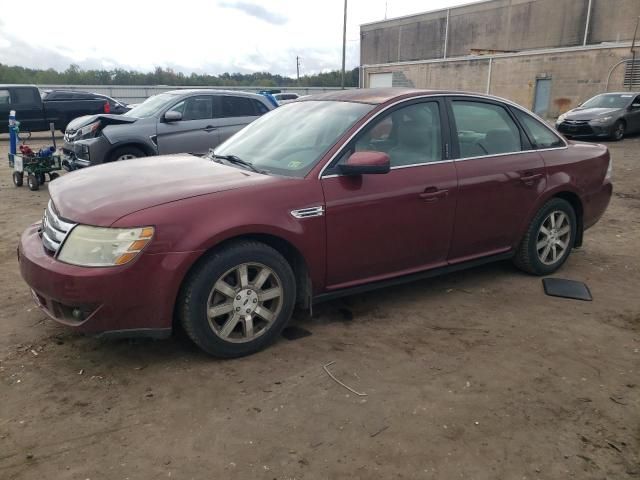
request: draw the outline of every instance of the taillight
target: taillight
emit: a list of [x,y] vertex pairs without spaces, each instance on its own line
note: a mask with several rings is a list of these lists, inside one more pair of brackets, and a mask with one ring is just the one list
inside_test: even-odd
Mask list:
[[110,106],[109,102],[105,102],[104,107],[104,113],[108,114],[109,112],[110,114]]

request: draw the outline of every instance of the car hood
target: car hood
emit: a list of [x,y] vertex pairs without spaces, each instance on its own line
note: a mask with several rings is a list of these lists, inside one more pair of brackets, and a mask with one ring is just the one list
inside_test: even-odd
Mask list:
[[67,174],[52,182],[49,187],[50,196],[60,216],[72,222],[100,226],[109,226],[121,217],[146,208],[187,198],[239,188],[244,188],[260,183],[274,181],[272,177],[217,163],[205,158],[186,154],[144,158],[90,167]]
[[566,113],[566,120],[591,120],[599,117],[617,113],[621,110],[620,109],[610,108],[576,108]]
[[138,120],[137,118],[114,114],[99,114],[95,115],[87,115],[76,118],[69,123],[66,128],[66,132],[71,134],[82,127],[90,124],[98,120],[100,120],[103,126],[114,124],[119,124],[132,123]]

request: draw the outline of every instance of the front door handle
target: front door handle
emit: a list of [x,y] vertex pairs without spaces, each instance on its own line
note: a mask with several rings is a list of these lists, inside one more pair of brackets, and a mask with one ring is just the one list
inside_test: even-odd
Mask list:
[[539,173],[533,174],[535,173],[527,172],[520,176],[520,180],[527,185],[533,185],[534,182],[539,179],[543,177],[543,174]]
[[211,132],[217,130],[217,127],[210,125],[209,125],[204,128],[204,131],[209,132]]
[[428,187],[423,192],[419,194],[419,197],[425,201],[429,202],[433,202],[446,197],[448,194],[448,189],[439,189],[436,187]]

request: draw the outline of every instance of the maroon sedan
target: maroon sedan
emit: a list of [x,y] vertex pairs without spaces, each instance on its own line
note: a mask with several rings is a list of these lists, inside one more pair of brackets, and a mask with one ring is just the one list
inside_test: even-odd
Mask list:
[[160,157],[109,164],[69,174],[50,185],[51,198],[42,221],[25,230],[18,251],[21,271],[39,306],[55,320],[87,333],[169,335],[177,321],[204,351],[229,358],[254,353],[274,341],[291,316],[295,306],[309,307],[313,302],[425,276],[431,276],[510,257],[520,269],[532,274],[548,275],[563,265],[573,248],[582,245],[583,233],[602,216],[612,195],[610,156],[606,146],[567,142],[544,122],[519,106],[498,98],[470,94],[394,89],[340,91],[311,97],[280,107],[246,127],[205,158],[184,155]]

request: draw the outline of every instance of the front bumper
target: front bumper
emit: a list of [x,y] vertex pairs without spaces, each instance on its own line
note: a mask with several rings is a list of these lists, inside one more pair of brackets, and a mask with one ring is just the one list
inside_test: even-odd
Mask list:
[[66,138],[62,148],[65,162],[69,170],[73,170],[99,164],[104,163],[112,146],[103,135],[94,138],[78,140],[74,142],[67,141]]
[[565,136],[575,138],[605,138],[611,136],[612,125],[606,124],[599,124],[591,123],[588,121],[565,121],[560,123],[556,123],[556,129]]
[[131,263],[120,267],[95,268],[74,266],[58,261],[43,247],[39,232],[40,224],[34,224],[23,233],[18,249],[18,259],[22,277],[30,287],[37,305],[51,318],[80,332],[94,334],[109,332],[119,334],[165,336],[171,333],[174,306],[182,279],[188,269],[199,256],[199,252],[156,254],[142,254]]

